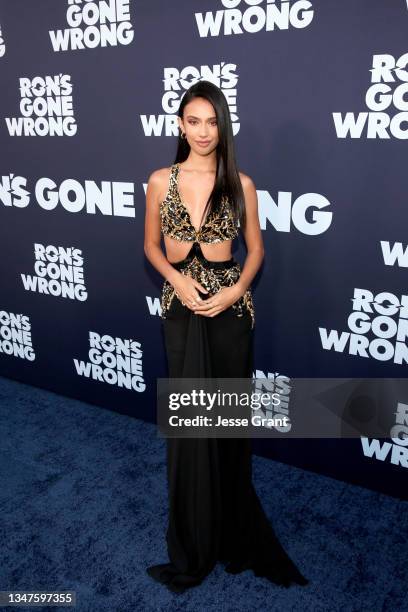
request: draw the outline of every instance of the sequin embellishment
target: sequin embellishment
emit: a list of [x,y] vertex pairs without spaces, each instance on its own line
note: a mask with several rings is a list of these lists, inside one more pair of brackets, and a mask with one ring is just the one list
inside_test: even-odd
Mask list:
[[[241,273],[241,267],[239,263],[234,261],[233,265],[229,267],[211,268],[211,261],[205,260],[205,266],[200,258],[195,255],[187,260],[183,260],[183,265],[179,270],[182,274],[191,276],[206,288],[210,297],[218,292],[222,287],[231,286],[237,282]],[[253,302],[251,289],[249,287],[244,294],[234,303],[231,306],[238,317],[242,317],[247,310],[251,316],[251,327],[253,330],[255,323],[255,311]],[[166,279],[162,286],[161,307],[161,318],[165,319],[175,295],[179,298],[173,286]],[[185,305],[181,299],[180,302]]]
[[[213,262],[205,258],[200,247],[200,243],[216,243],[235,238],[238,234],[238,229],[227,199],[223,199],[221,213],[216,215],[211,212],[207,216],[203,224],[198,231],[193,227],[188,210],[182,202],[177,185],[177,178],[179,170],[179,164],[174,164],[171,168],[168,193],[165,199],[160,206],[160,212],[162,233],[180,241],[195,241],[186,258],[172,265],[178,269],[182,274],[191,276],[206,288],[210,296],[218,292],[222,287],[231,286],[239,280],[241,272],[241,267],[238,261],[232,258],[226,262]],[[251,290],[249,287],[244,294],[231,306],[238,317],[242,317],[247,311],[251,316],[251,328],[255,326],[255,312]],[[165,279],[162,289],[161,302],[161,318],[165,319],[170,308],[175,294],[179,298],[173,286]]]
[[219,212],[210,211],[200,229],[197,231],[191,221],[190,215],[185,205],[182,201],[178,188],[178,177],[180,169],[180,164],[172,164],[170,175],[168,192],[166,197],[160,205],[161,228],[163,234],[180,241],[195,241],[205,243],[219,243],[237,237],[238,233],[238,226],[226,196],[222,197],[221,208]]

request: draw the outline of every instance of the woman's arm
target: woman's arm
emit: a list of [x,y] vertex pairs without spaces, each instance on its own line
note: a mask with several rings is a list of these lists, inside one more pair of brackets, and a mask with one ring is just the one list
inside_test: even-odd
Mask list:
[[169,181],[169,171],[166,169],[161,169],[153,172],[149,178],[146,193],[146,208],[145,221],[144,252],[147,258],[155,268],[174,288],[177,296],[181,301],[185,305],[190,309],[201,299],[198,290],[207,295],[208,292],[202,284],[190,276],[184,275],[171,265],[168,261],[161,248],[160,198],[161,196],[161,186]]
[[145,229],[144,234],[144,252],[147,258],[154,267],[166,280],[172,284],[176,281],[180,274],[168,261],[161,248],[161,232],[159,206],[160,202],[161,188],[164,183],[163,179],[166,179],[166,174],[167,170],[164,168],[153,172],[149,177],[147,186],[146,195]]
[[239,278],[236,284],[241,287],[242,295],[247,290],[260,267],[264,257],[264,248],[262,234],[259,222],[258,209],[258,199],[255,185],[250,177],[240,172],[240,176],[245,198],[246,216],[246,227],[243,233],[247,249],[247,256]]

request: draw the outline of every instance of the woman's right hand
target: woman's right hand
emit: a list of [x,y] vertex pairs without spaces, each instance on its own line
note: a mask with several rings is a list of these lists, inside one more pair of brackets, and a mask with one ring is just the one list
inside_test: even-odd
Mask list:
[[174,280],[172,284],[175,290],[175,294],[182,303],[192,311],[196,304],[201,302],[202,299],[197,290],[205,294],[209,293],[200,283],[190,276],[179,273],[179,276]]

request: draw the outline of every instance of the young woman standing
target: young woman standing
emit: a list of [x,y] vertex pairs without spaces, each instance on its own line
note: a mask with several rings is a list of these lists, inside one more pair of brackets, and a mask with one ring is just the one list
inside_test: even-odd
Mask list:
[[[256,189],[251,178],[237,170],[231,121],[228,104],[221,90],[209,81],[200,81],[186,92],[180,104],[178,120],[180,131],[176,158],[171,167],[154,171],[149,178],[146,196],[145,240],[144,249],[147,258],[164,278],[161,300],[162,320],[169,373],[169,378],[200,377],[253,378],[253,334],[255,314],[250,285],[263,260],[264,250],[259,221]],[[174,592],[181,592],[202,582],[218,561],[225,563],[226,572],[236,573],[249,569],[277,584],[288,586],[293,582],[304,586],[307,582],[281,546],[266,516],[252,483],[252,442],[250,438],[166,438],[169,515],[166,535],[169,562],[147,568],[148,574]],[[231,254],[232,242],[239,234],[238,223],[245,239],[247,254],[243,269]],[[164,238],[166,257],[161,248],[161,234]]]

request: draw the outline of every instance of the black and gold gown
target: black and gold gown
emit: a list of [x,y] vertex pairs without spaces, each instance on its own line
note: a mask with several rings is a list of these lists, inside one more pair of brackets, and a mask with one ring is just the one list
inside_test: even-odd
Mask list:
[[[166,438],[167,450],[167,474],[169,510],[166,537],[169,562],[147,567],[148,574],[174,592],[181,592],[202,582],[218,561],[224,563],[226,572],[237,573],[251,568],[256,576],[262,576],[279,585],[288,586],[292,583],[303,585],[308,583],[280,544],[265,513],[252,483],[252,440],[248,438]],[[250,289],[234,304],[213,318],[196,314],[180,301],[171,284],[165,279],[162,290],[161,307],[169,378],[198,377],[237,378],[253,378],[253,330],[255,322],[255,313]],[[160,207],[162,232],[180,241],[193,241],[192,248],[185,259],[172,265],[182,273],[191,275],[213,295],[222,287],[234,284],[240,276],[241,266],[234,258],[219,262],[207,261],[202,252],[199,242],[214,243],[235,238],[239,232],[227,199],[223,199],[221,209],[215,214],[209,213],[203,226],[197,231],[192,225],[189,213],[181,200],[178,185],[179,164],[172,164],[168,192]]]

